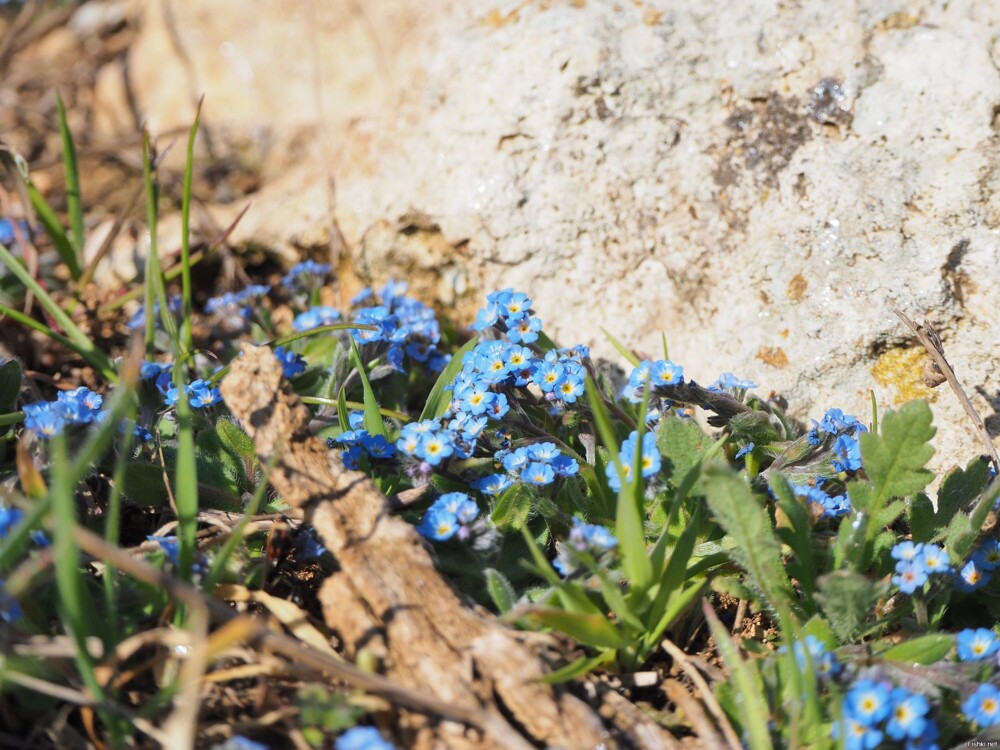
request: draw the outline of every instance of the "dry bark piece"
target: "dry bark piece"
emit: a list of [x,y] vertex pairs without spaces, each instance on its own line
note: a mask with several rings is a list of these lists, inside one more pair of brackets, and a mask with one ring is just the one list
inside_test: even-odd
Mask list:
[[[430,692],[446,703],[482,709],[493,718],[507,717],[506,725],[537,746],[576,748],[647,746],[649,741],[634,742],[627,732],[607,730],[591,707],[560,687],[536,682],[547,671],[541,658],[514,633],[488,613],[463,601],[439,574],[424,543],[411,525],[389,514],[386,499],[364,474],[344,470],[322,442],[307,431],[310,414],[282,379],[281,366],[269,349],[247,346],[221,385],[223,399],[254,441],[260,460],[267,465],[277,453],[270,481],[286,503],[301,508],[339,564],[341,570],[325,583],[319,595],[327,624],[342,636],[351,656],[364,647],[381,658],[386,676],[400,684]],[[510,737],[498,737],[495,723],[478,738],[455,724],[442,723],[430,736],[425,717],[407,716],[417,746],[511,748]],[[635,723],[632,731],[663,732],[652,721]]]

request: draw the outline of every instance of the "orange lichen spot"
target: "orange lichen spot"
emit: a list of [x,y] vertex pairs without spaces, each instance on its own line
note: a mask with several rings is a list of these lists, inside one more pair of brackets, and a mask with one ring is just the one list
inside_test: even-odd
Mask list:
[[756,355],[756,358],[771,367],[778,369],[783,369],[790,363],[787,355],[782,348],[761,346]]
[[656,26],[660,24],[664,15],[663,11],[649,6],[645,11],[643,17],[643,22],[648,26]]
[[570,5],[575,8],[582,8],[586,7],[586,0],[571,0]]
[[801,274],[797,274],[789,281],[786,294],[789,300],[797,303],[802,299],[808,287],[808,282]]
[[502,28],[504,26],[517,20],[522,9],[529,3],[526,0],[512,10],[506,13],[501,12],[498,8],[494,8],[489,11],[483,19],[483,23],[496,29]]
[[779,331],[779,336],[784,339],[787,339],[789,335],[789,329],[786,328]]
[[936,399],[936,392],[925,384],[923,368],[927,357],[925,350],[921,347],[889,349],[881,355],[871,369],[872,376],[880,386],[894,388],[896,392],[892,402],[897,405],[916,399],[925,399],[932,401]]

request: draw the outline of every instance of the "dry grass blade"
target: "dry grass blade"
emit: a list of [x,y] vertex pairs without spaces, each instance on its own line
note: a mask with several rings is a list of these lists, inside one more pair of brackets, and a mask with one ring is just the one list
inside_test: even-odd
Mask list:
[[726,739],[734,747],[741,747],[739,738],[720,705],[715,698],[712,690],[697,668],[693,665],[686,654],[678,647],[669,640],[665,639],[660,646],[670,655],[674,662],[691,680],[701,693],[703,701],[715,719]]
[[952,367],[945,357],[944,350],[939,337],[934,329],[925,321],[918,323],[912,320],[896,307],[892,307],[894,312],[919,340],[946,379],[979,433],[995,470],[1000,474],[1000,458],[992,439],[982,419],[972,404],[958,380]]

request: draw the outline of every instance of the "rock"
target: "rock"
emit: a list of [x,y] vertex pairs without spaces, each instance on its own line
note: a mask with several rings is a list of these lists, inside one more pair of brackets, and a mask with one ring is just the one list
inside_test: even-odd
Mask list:
[[[443,239],[467,254],[444,259],[441,268],[461,261],[476,299],[494,287],[513,286],[529,291],[550,335],[566,344],[582,341],[617,359],[599,327],[657,357],[661,330],[687,375],[705,383],[728,369],[786,395],[799,418],[817,417],[834,404],[868,420],[872,388],[882,411],[915,396],[933,400],[938,427],[936,467],[965,462],[983,449],[952,393],[922,385],[923,354],[890,310],[894,303],[913,315],[924,315],[940,330],[951,362],[995,435],[1000,431],[1000,332],[995,312],[1000,307],[998,161],[995,113],[1000,97],[997,44],[989,31],[1000,19],[1000,9],[986,3],[946,7],[885,3],[856,13],[830,3],[710,3],[684,9],[668,2],[511,3],[495,15],[459,12],[428,45],[426,84],[401,107],[408,126],[379,133],[377,172],[340,173],[338,216],[362,268],[369,266],[374,228],[384,249],[384,227],[415,211],[433,221]],[[379,250],[378,277],[408,273],[407,263]]]
[[[250,18],[241,3],[203,1],[173,7],[199,90],[208,90],[208,120],[220,133],[263,141],[264,186],[234,240],[270,243],[288,257],[342,237],[356,275],[377,282],[394,275],[419,279],[418,290],[465,314],[493,287],[514,286],[530,292],[551,336],[567,344],[581,342],[618,359],[599,328],[657,357],[661,330],[688,377],[704,382],[729,369],[787,397],[797,417],[817,417],[831,405],[868,419],[871,387],[882,410],[916,395],[933,399],[938,427],[936,468],[964,462],[983,449],[952,394],[921,385],[923,357],[890,308],[925,316],[940,330],[947,353],[995,436],[1000,430],[1000,328],[995,322],[1000,303],[1000,152],[996,122],[1000,104],[1000,45],[990,31],[1000,23],[1000,7],[986,2],[940,4],[894,0],[855,8],[819,1],[679,4],[664,0],[465,3],[437,2],[415,13],[396,0],[364,4],[369,26],[352,16],[309,18],[303,5],[261,1]],[[141,107],[161,127],[186,124],[192,114],[154,85],[164,74],[156,56],[131,56]],[[190,104],[193,83],[178,96]]]

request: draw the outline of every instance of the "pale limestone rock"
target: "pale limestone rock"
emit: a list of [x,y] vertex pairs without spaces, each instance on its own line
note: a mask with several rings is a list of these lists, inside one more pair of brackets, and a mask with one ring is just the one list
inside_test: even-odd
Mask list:
[[[379,281],[393,274],[425,279],[420,289],[467,313],[492,288],[512,285],[530,292],[551,336],[567,344],[581,341],[612,357],[599,327],[657,357],[661,330],[688,376],[707,383],[728,369],[786,395],[800,417],[817,416],[834,404],[867,420],[870,386],[884,410],[900,396],[922,395],[919,362],[890,305],[927,317],[941,330],[950,359],[995,433],[1000,430],[1000,265],[1000,165],[996,118],[1000,97],[1000,6],[991,2],[766,2],[556,2],[447,3],[443,0],[406,24],[372,25],[392,76],[381,77],[363,44],[339,27],[319,31],[327,117],[318,129],[308,37],[260,22],[227,25],[224,2],[185,4],[185,34],[212,39],[191,56],[199,76],[217,75],[222,98],[234,85],[240,59],[254,72],[240,102],[208,110],[232,131],[269,132],[280,142],[283,127],[316,134],[317,148],[301,150],[299,163],[274,170],[239,235],[292,252],[330,227],[328,175],[336,175],[336,220],[359,271]],[[938,467],[966,460],[982,448],[950,393],[936,391]],[[365,3],[372,16],[398,19],[403,3]],[[300,5],[259,3],[297,21]],[[265,52],[280,86],[267,84],[268,67],[254,60]],[[414,232],[407,218],[415,215],[425,228]],[[226,40],[235,52],[218,60]]]

